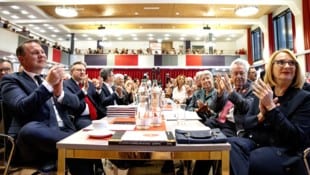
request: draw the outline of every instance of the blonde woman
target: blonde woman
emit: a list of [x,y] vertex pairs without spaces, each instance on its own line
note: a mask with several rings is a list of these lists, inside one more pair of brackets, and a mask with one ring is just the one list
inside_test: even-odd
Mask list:
[[186,89],[184,85],[185,85],[185,78],[187,78],[183,75],[178,75],[176,79],[176,85],[173,89],[172,95],[173,101],[177,104],[185,104],[186,100]]

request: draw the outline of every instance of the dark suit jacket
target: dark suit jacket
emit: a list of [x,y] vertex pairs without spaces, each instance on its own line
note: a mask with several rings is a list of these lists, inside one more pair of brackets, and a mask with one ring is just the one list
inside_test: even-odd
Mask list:
[[276,146],[286,148],[292,153],[298,151],[302,152],[306,147],[310,146],[310,93],[304,90],[294,89],[296,88],[291,88],[286,91],[283,97],[279,97],[279,101],[280,106],[272,110],[267,112],[265,116],[265,120],[261,123],[259,123],[256,116],[259,112],[258,105],[258,99],[254,107],[257,114],[244,116],[246,117],[245,123],[245,128],[247,132],[247,136],[251,137],[258,145],[263,146]]
[[118,105],[124,105],[124,101],[123,98],[119,98],[115,92],[114,92],[111,94],[108,88],[104,83],[102,86],[101,94],[100,92],[99,97],[99,103],[98,107],[100,108],[100,112],[102,116],[106,116],[107,109],[105,108],[110,105],[114,105],[114,99]]
[[[77,95],[80,101],[80,106],[78,110],[75,110],[71,111],[72,115],[76,116],[76,117],[80,116],[83,111],[85,110],[86,104],[84,98],[85,100],[85,95],[84,93],[72,78],[71,79],[65,80],[64,83],[64,87],[69,91],[72,93]],[[103,116],[102,116],[100,112],[97,111],[100,110],[98,107],[99,94],[97,93],[95,88],[93,84],[90,82],[88,82],[89,87],[87,91],[87,95],[90,100],[95,107],[97,112],[98,119],[105,117]]]
[[215,109],[215,112],[219,113],[225,105],[226,101],[229,100],[234,104],[234,111],[233,113],[235,122],[236,130],[237,132],[243,130],[244,130],[244,122],[245,118],[244,116],[251,110],[252,104],[254,101],[254,95],[252,92],[251,82],[247,80],[247,82],[243,88],[242,92],[238,92],[234,91],[230,94],[225,94],[221,97],[218,97],[215,102],[214,107],[215,105],[214,111]]
[[[15,73],[8,75],[4,76],[1,82],[1,92],[3,99],[4,103],[10,112],[13,116],[11,127],[10,126],[9,131],[12,135],[16,135],[21,127],[29,122],[34,121],[42,122],[46,124],[50,127],[58,127],[57,120],[56,122],[55,112],[52,111],[53,109],[51,98],[54,95],[48,91],[43,85],[37,86],[37,85],[32,78],[28,76],[24,71],[20,73]],[[70,108],[75,109],[79,109],[79,99],[73,94],[66,92],[61,104],[55,101],[55,104],[59,114],[63,121],[66,128],[73,130],[76,130],[72,122],[69,117],[66,109]]]

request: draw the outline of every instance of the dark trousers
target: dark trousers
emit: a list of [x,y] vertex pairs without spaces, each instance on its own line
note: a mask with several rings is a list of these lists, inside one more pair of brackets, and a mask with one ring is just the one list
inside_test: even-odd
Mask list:
[[208,119],[204,122],[205,125],[210,127],[211,128],[219,128],[222,132],[222,133],[228,137],[231,137],[236,136],[236,132],[235,123],[233,123],[227,120],[226,121],[225,123],[221,123],[217,121],[217,118],[213,117]]
[[[52,128],[41,122],[29,122],[21,128],[18,135],[16,143],[17,147],[17,152],[16,159],[22,161],[18,163],[34,164],[38,163],[44,164],[45,162],[49,162],[53,161],[56,163],[57,159],[58,151],[57,153],[56,143],[62,139],[72,134],[74,131],[69,129],[65,130],[58,129]],[[94,160],[74,159],[68,159],[67,163],[71,174],[74,175],[93,175],[94,173],[93,167],[94,163]]]
[[249,139],[245,138],[236,137],[232,137],[227,139],[231,145],[230,158],[231,174],[234,175],[293,175],[291,174],[305,175],[306,173],[304,165],[301,157],[297,155],[290,155],[286,153],[286,149],[278,147],[269,146],[263,147],[256,147],[255,142]]

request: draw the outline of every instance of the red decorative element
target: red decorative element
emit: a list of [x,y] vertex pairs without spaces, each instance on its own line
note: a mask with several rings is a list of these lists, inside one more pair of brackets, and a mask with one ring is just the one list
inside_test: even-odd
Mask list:
[[[248,58],[248,62],[251,66],[253,63],[253,58],[252,49],[253,45],[252,47],[251,34],[251,28],[248,28],[247,31],[247,44],[248,52],[247,56]],[[241,50],[242,54],[246,54],[246,52],[244,48],[242,49]]]
[[[95,106],[93,104],[87,95],[86,95],[84,99],[86,103],[87,104],[89,109],[89,113],[91,120],[96,120],[97,118],[97,114]],[[79,85],[81,89],[83,86],[83,85]]]
[[[305,50],[309,50],[310,48],[310,25],[309,21],[310,11],[310,2],[306,0],[303,0],[302,3],[303,20],[303,24],[304,30],[303,28],[304,34],[303,34]],[[310,54],[306,54],[305,57],[306,65],[306,72],[310,72]]]
[[53,52],[52,59],[54,62],[58,62],[59,64],[61,61],[61,50],[60,50],[53,48]]
[[186,55],[186,66],[202,66],[202,56],[200,55]]
[[228,100],[223,108],[219,114],[218,121],[221,123],[225,123],[227,118],[227,114],[228,114],[230,109],[234,106],[232,102]]
[[138,64],[138,55],[115,55],[115,66],[137,66]]

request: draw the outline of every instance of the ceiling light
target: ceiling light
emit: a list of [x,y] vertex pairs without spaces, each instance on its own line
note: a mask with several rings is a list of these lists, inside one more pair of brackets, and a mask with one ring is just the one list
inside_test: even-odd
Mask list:
[[73,7],[72,7],[58,6],[60,7],[56,7],[55,10],[56,14],[60,15],[58,16],[69,17],[74,17],[78,15],[77,9]]
[[259,10],[257,6],[242,6],[235,9],[235,14],[238,16],[251,16],[257,14]]
[[155,7],[151,6],[149,7],[144,7],[144,10],[159,10],[161,8],[159,7],[153,6]]

